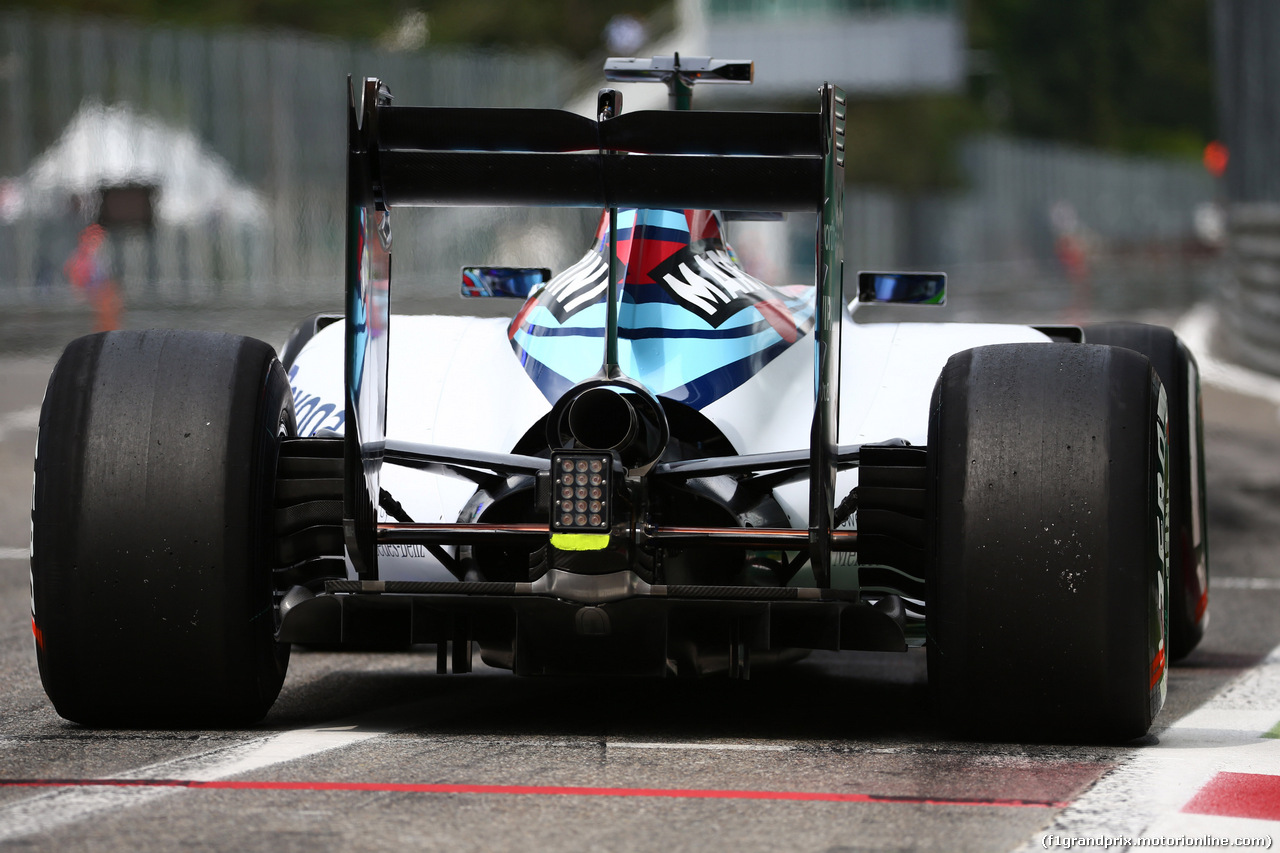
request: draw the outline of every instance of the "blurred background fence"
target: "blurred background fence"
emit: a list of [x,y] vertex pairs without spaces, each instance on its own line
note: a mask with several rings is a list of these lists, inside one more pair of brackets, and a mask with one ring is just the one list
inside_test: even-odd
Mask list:
[[[401,54],[298,34],[146,28],[116,22],[48,19],[0,12],[0,288],[7,303],[67,301],[71,296],[62,268],[89,221],[106,219],[110,265],[130,304],[303,303],[319,289],[337,294],[342,266],[345,171],[345,77],[381,76],[401,102],[477,106],[558,106],[567,99],[571,62],[556,53],[509,54],[459,49]],[[105,207],[151,206],[151,212],[138,215]]]
[[1280,376],[1280,49],[1280,4],[1268,0],[1219,0],[1213,6],[1219,121],[1230,156],[1226,177],[1229,245],[1229,270],[1222,287],[1219,343],[1237,362]]
[[1220,270],[1217,260],[1221,229],[1213,179],[1196,163],[1102,153],[1062,144],[981,135],[962,144],[959,157],[964,188],[951,193],[910,196],[850,187],[848,215],[853,223],[849,256],[861,268],[899,267],[941,269],[951,276],[954,299],[961,315],[1034,316],[1081,320],[1094,316],[1177,310],[1211,293]]
[[1280,376],[1280,202],[1234,203],[1230,209],[1231,257],[1230,274],[1224,277],[1221,291],[1222,321],[1219,330],[1220,342],[1237,362]]
[[[0,296],[7,305],[57,307],[76,302],[64,268],[89,222],[106,225],[105,257],[130,309],[142,306],[221,306],[335,307],[341,291],[345,75],[382,77],[402,104],[557,107],[571,100],[581,75],[561,53],[494,53],[447,47],[400,54],[318,37],[255,31],[209,32],[0,12]],[[914,194],[850,185],[846,221],[849,265],[856,268],[937,268],[951,273],[954,312],[1052,320],[1185,307],[1212,288],[1220,223],[1214,216],[1215,185],[1198,163],[1103,154],[1061,145],[988,136],[969,139],[959,150],[961,185],[955,190]],[[456,291],[459,262],[566,265],[586,247],[593,213],[468,210],[396,212],[397,293],[439,295]],[[812,225],[795,216],[759,267],[781,278],[804,281],[812,272]]]

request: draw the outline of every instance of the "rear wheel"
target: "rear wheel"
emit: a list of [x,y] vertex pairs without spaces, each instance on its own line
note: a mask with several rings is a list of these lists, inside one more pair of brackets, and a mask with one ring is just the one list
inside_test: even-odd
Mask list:
[[1051,739],[1123,739],[1144,735],[1164,701],[1167,592],[1166,461],[1163,390],[1147,359],[1129,350],[1088,345],[1016,344],[978,348],[952,356],[937,382],[931,407],[929,477],[933,515],[927,621],[929,679],[937,705],[947,725],[988,736]]
[[1170,659],[1177,660],[1189,654],[1202,639],[1208,617],[1209,583],[1204,468],[1202,407],[1198,366],[1193,355],[1170,329],[1158,326],[1132,323],[1111,323],[1086,328],[1086,340],[1091,343],[1119,346],[1142,353],[1150,360],[1161,379],[1167,395],[1169,412],[1170,480]]
[[50,377],[40,419],[32,513],[32,609],[38,661],[44,686],[59,715],[89,725],[238,725],[260,720],[277,697],[287,668],[289,646],[276,643],[271,524],[277,455],[282,437],[294,433],[292,399],[285,374],[269,345],[252,339],[211,333],[150,331],[108,333],[80,338],[68,346]]

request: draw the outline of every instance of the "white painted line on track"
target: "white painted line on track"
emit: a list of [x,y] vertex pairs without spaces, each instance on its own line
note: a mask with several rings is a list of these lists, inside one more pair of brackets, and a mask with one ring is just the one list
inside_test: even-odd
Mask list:
[[[201,781],[221,780],[371,740],[412,725],[420,718],[412,705],[382,710],[355,718],[262,737],[113,774],[109,778],[146,780],[187,779]],[[0,807],[0,843],[66,826],[94,816],[140,806],[180,792],[183,788],[102,786],[62,788]]]
[[[1067,846],[1063,840],[1101,845],[1103,839],[1158,839],[1220,837],[1270,837],[1280,842],[1280,822],[1182,813],[1181,809],[1219,772],[1280,776],[1280,739],[1265,736],[1280,720],[1280,647],[1275,648],[1262,663],[1236,679],[1203,706],[1156,733],[1159,743],[1138,749],[1054,819],[1051,825],[1019,849],[1022,853]],[[1209,849],[1183,843],[1182,849]]]
[[20,547],[0,547],[0,560],[25,560],[29,559],[30,553],[29,545]]
[[605,749],[669,750],[747,751],[766,752],[781,752],[794,751],[796,747],[785,745],[698,743],[642,742],[620,742],[608,741]]

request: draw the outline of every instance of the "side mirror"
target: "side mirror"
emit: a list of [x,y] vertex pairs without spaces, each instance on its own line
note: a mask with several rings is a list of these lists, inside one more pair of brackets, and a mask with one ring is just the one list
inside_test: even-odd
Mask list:
[[551,270],[543,268],[470,267],[462,267],[461,295],[466,298],[489,297],[498,297],[527,298],[534,289],[550,280]]
[[859,272],[857,302],[862,303],[878,303],[946,305],[946,273],[891,272]]

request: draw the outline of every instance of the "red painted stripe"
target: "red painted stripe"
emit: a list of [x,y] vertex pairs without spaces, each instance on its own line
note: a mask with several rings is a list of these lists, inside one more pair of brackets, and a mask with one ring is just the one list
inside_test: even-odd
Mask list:
[[38,646],[42,651],[44,647],[43,632],[38,626],[33,615],[31,624],[33,635]]
[[1194,618],[1196,623],[1199,623],[1207,610],[1209,598],[1207,587],[1199,598],[1196,605]]
[[1222,772],[1215,775],[1183,808],[1183,812],[1209,815],[1272,820],[1280,820],[1280,776]]
[[0,779],[0,787],[158,787],[225,790],[316,791],[586,796],[599,797],[643,797],[865,803],[1041,808],[1065,808],[1068,802],[1044,800],[894,796],[857,793],[751,790],[669,789],[561,786],[388,783],[297,781],[223,781],[128,779]]

